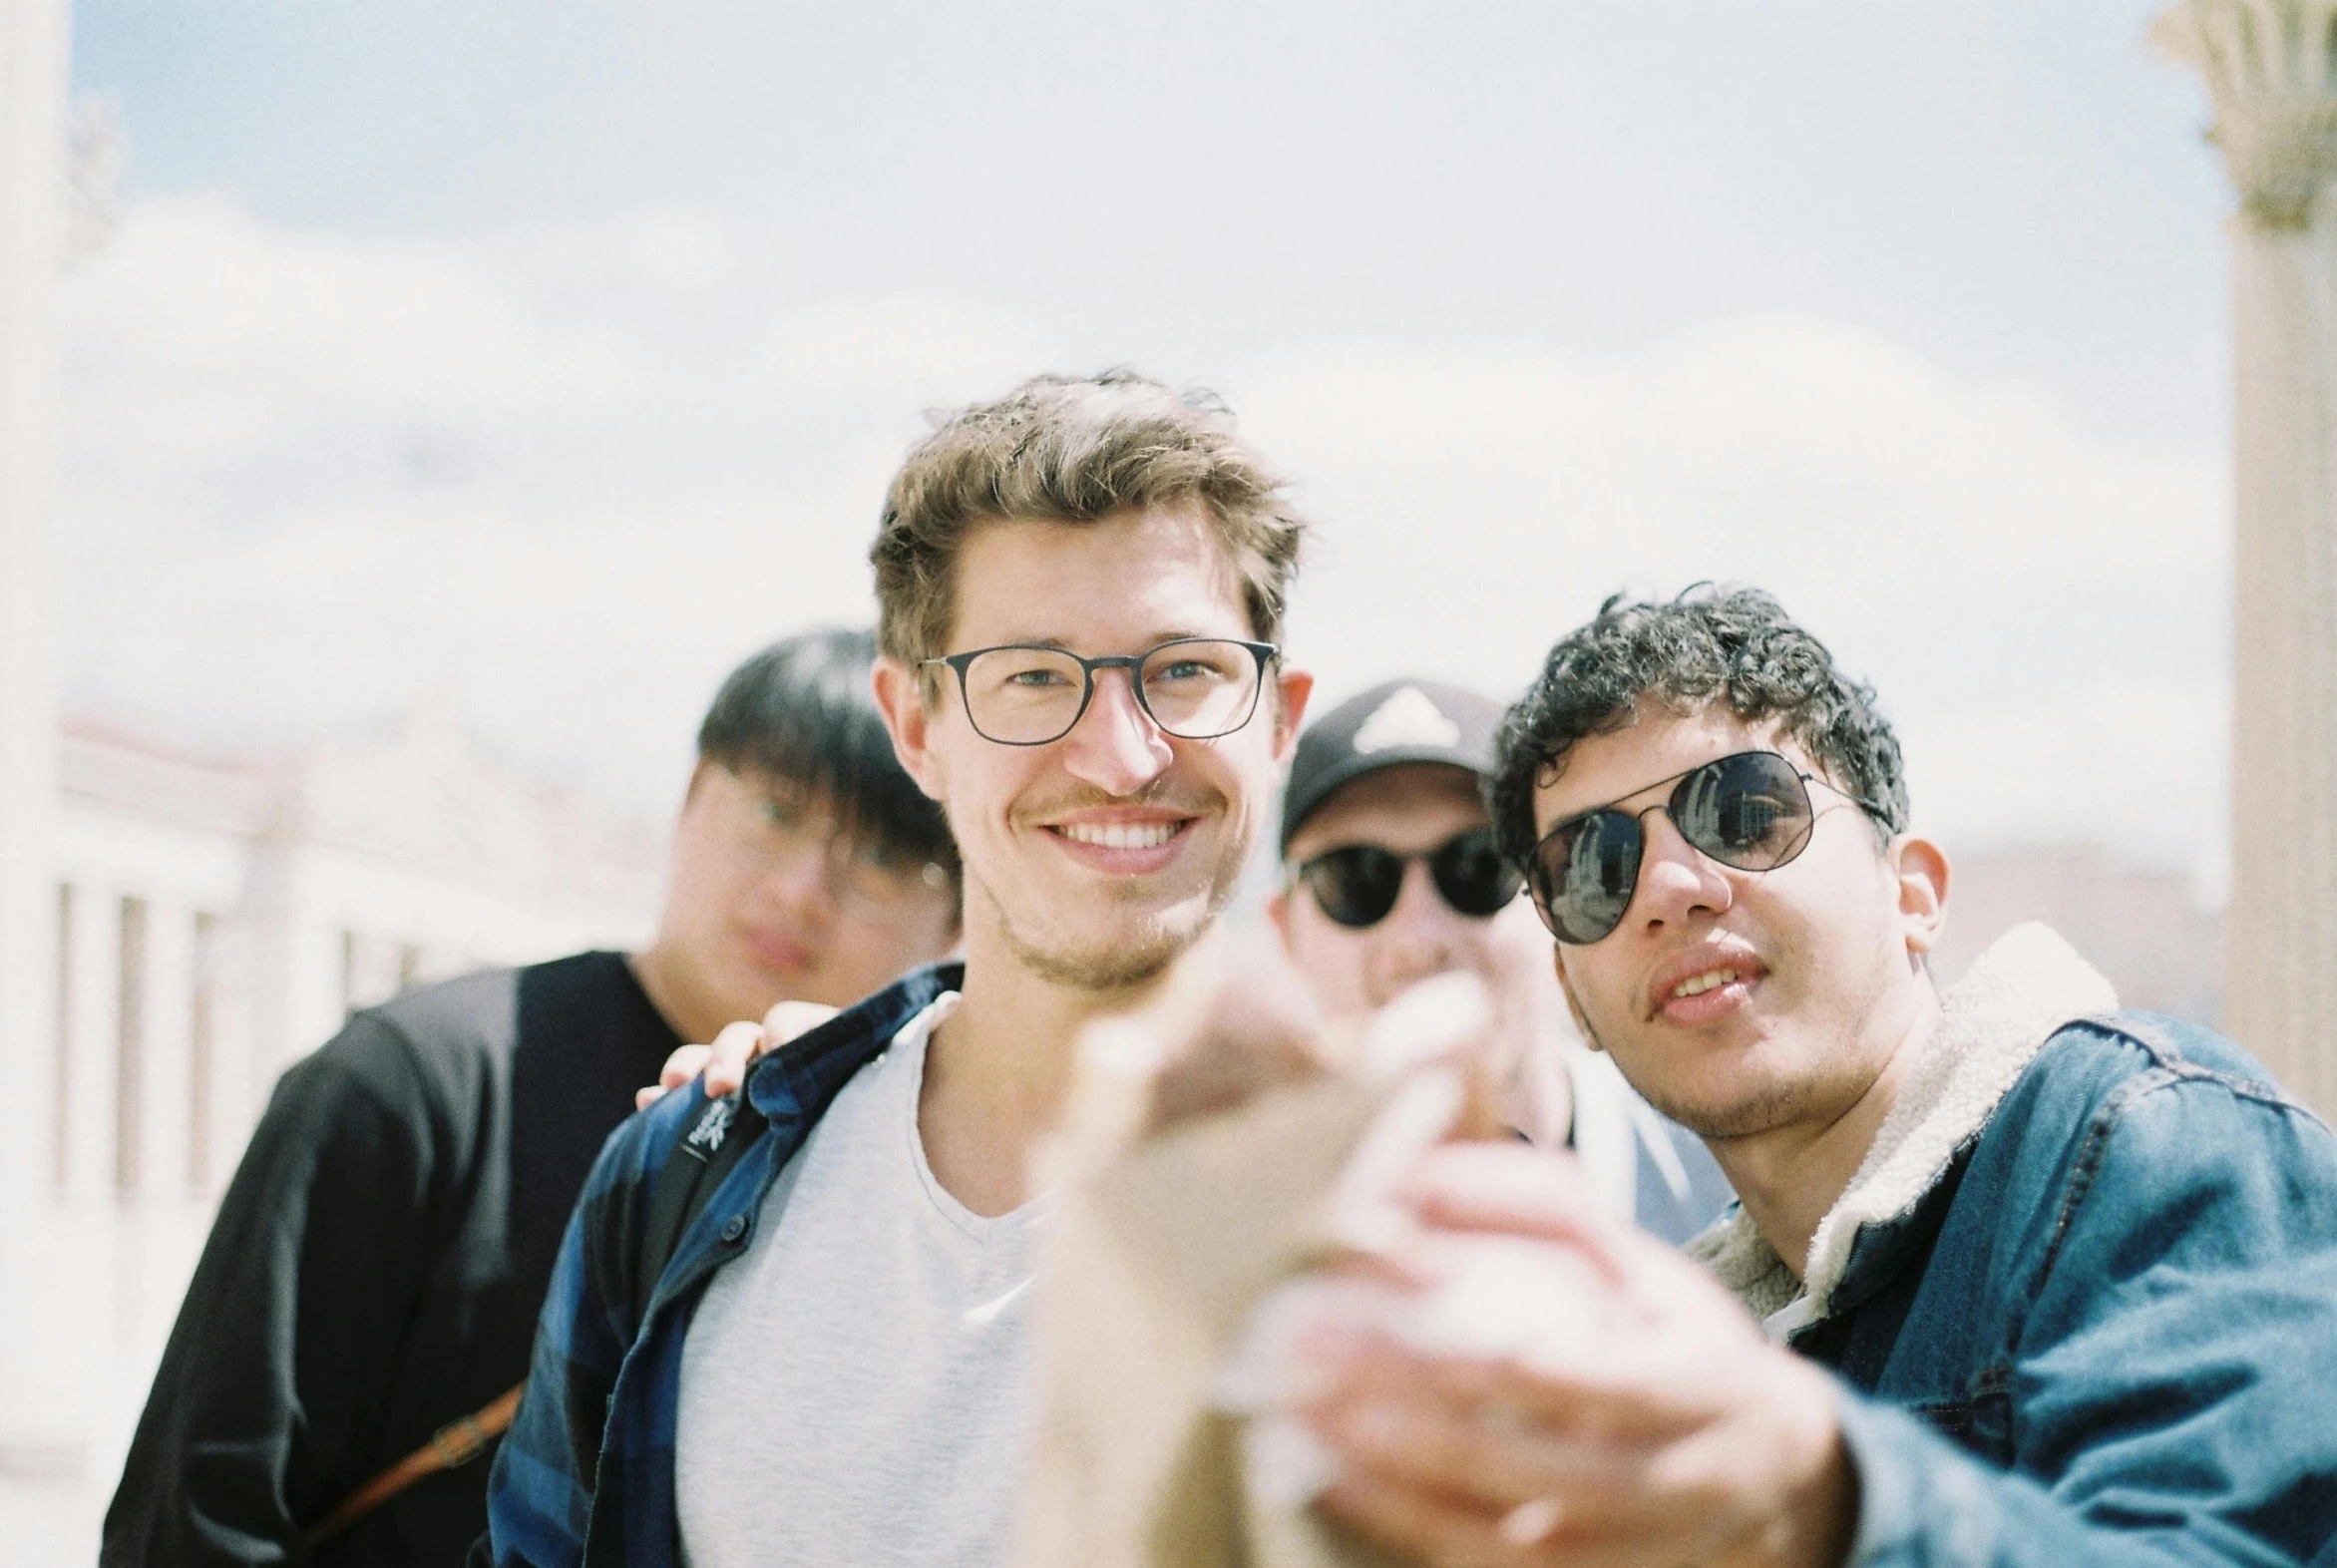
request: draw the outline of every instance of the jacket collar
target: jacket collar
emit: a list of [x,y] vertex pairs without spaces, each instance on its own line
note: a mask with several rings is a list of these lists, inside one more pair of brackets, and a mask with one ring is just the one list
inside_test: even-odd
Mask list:
[[960,961],[920,968],[761,1058],[747,1076],[746,1097],[753,1109],[773,1121],[807,1115],[815,1120],[845,1081],[890,1044],[893,1037],[944,993],[962,988],[965,965]]
[[1919,1209],[1990,1119],[2001,1100],[2060,1025],[2076,1017],[2116,1009],[2115,990],[2063,939],[2042,924],[2017,926],[1989,948],[1960,981],[1943,994],[1940,1022],[1921,1044],[1903,1087],[1854,1177],[1813,1232],[1805,1281],[1797,1280],[1740,1207],[1733,1208],[1689,1246],[1756,1315],[1769,1320],[1791,1308],[1775,1326],[1782,1331],[1824,1317],[1831,1310],[1861,1235],[1908,1234]]

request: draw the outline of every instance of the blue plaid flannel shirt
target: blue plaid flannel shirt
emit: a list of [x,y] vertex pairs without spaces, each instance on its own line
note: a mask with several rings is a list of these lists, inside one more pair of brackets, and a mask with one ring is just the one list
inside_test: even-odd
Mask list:
[[473,1551],[472,1561],[543,1568],[678,1568],[680,1554],[674,1478],[675,1436],[683,1343],[706,1284],[721,1267],[746,1253],[765,1194],[844,1085],[936,997],[962,983],[963,966],[945,965],[916,972],[761,1060],[747,1079],[747,1100],[769,1123],[768,1131],[729,1173],[680,1239],[637,1323],[632,1297],[650,1198],[659,1171],[684,1138],[706,1129],[702,1084],[669,1094],[619,1125],[602,1147],[568,1227],[540,1320],[526,1395],[495,1459],[489,1489],[489,1533]]

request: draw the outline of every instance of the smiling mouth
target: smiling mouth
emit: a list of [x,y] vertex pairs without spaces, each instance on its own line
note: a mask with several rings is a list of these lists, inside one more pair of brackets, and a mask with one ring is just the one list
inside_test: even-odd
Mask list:
[[1742,971],[1733,967],[1720,967],[1689,978],[1678,984],[1670,992],[1670,999],[1692,997],[1733,982],[1743,978]]
[[1758,956],[1730,944],[1717,944],[1718,949],[1680,954],[1662,968],[1662,973],[1652,976],[1642,1003],[1650,1020],[1659,1017],[1691,1027],[1701,1027],[1733,1014],[1738,1007],[1747,1003],[1768,977],[1768,969]]
[[1074,842],[1110,849],[1135,850],[1157,848],[1167,843],[1189,826],[1192,818],[1183,821],[1140,824],[1101,824],[1071,823],[1055,825],[1050,830]]

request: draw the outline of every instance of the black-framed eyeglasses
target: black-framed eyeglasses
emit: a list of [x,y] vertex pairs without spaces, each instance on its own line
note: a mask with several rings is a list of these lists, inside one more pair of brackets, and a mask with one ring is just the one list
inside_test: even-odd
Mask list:
[[1327,917],[1344,928],[1367,929],[1385,918],[1397,903],[1409,864],[1426,861],[1433,886],[1448,906],[1462,916],[1481,919],[1495,915],[1515,899],[1522,881],[1500,856],[1490,826],[1463,831],[1430,850],[1404,854],[1373,844],[1351,844],[1328,850],[1299,864],[1293,872],[1294,881],[1304,884]]
[[1553,826],[1529,855],[1525,878],[1536,910],[1557,941],[1573,945],[1595,944],[1619,927],[1632,900],[1645,849],[1643,819],[1649,812],[1663,810],[1689,845],[1721,864],[1747,871],[1771,871],[1795,859],[1810,839],[1816,818],[1806,786],[1814,782],[1887,824],[1890,814],[1878,804],[1849,794],[1772,751],[1753,750],[1722,757],[1633,791],[1622,800],[1674,782],[1668,798],[1635,813],[1619,809],[1614,803],[1568,817]]
[[1178,638],[1139,653],[1083,657],[1060,647],[1036,644],[997,645],[920,661],[922,665],[945,664],[956,672],[968,718],[978,735],[997,744],[1041,746],[1068,735],[1092,700],[1096,670],[1127,669],[1136,701],[1152,722],[1168,735],[1194,740],[1214,739],[1243,728],[1255,713],[1269,664],[1280,652],[1276,644],[1219,638]]

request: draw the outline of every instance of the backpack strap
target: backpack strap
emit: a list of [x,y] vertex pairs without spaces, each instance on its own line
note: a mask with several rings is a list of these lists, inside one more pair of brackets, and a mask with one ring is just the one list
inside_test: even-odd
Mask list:
[[311,1552],[429,1475],[462,1466],[485,1451],[487,1443],[504,1433],[512,1423],[526,1386],[525,1379],[479,1410],[446,1424],[418,1449],[382,1470],[346,1497],[325,1518],[302,1533],[302,1548]]
[[707,1101],[686,1126],[652,1183],[640,1249],[637,1255],[632,1305],[635,1328],[645,1321],[657,1284],[691,1224],[702,1213],[725,1178],[768,1127],[767,1119],[747,1102],[743,1088],[729,1096]]
[[[660,1279],[683,1239],[722,1182],[768,1128],[768,1120],[749,1103],[743,1088],[724,1098],[705,1101],[691,1117],[650,1184],[640,1250],[635,1256],[631,1303],[636,1331],[645,1321]],[[944,990],[963,988],[962,961],[921,969],[802,1034],[787,1047],[794,1054],[818,1059],[836,1049],[843,1069],[814,1074],[806,1115],[816,1118],[845,1081]]]

